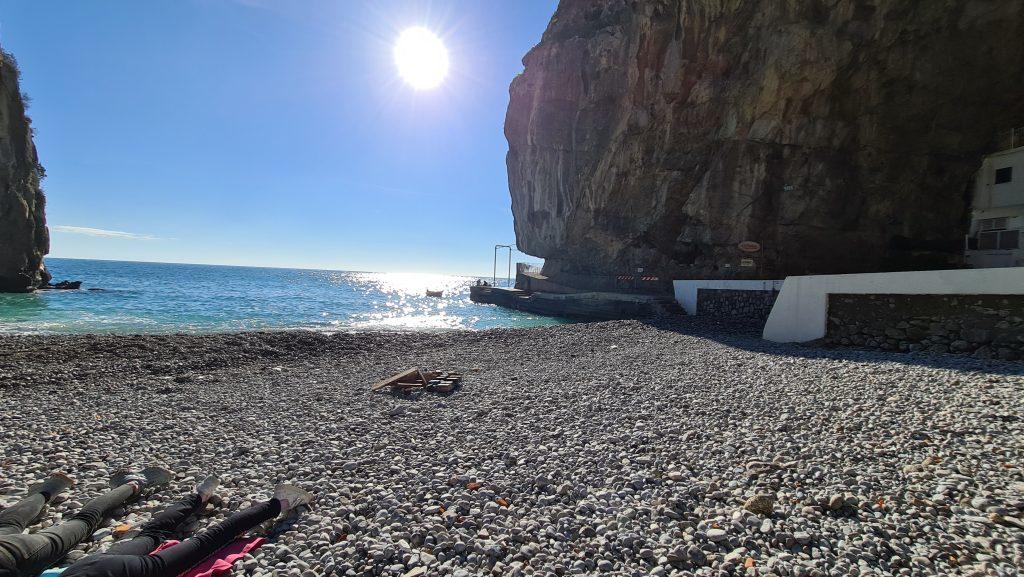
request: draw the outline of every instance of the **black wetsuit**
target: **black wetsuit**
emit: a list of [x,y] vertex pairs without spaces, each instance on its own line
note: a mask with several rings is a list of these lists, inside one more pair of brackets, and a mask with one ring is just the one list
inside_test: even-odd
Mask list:
[[61,577],[175,577],[201,562],[221,548],[229,544],[241,534],[279,515],[281,511],[280,502],[275,499],[255,505],[243,511],[236,513],[200,534],[150,556],[160,543],[170,538],[183,522],[202,507],[203,503],[196,493],[171,506],[144,526],[142,532],[135,538],[115,545],[105,553],[84,558],[71,566],[63,573]]
[[23,534],[24,529],[37,518],[46,502],[46,498],[41,492],[31,495],[0,512],[0,577],[34,577],[62,559],[68,552],[95,532],[104,518],[112,510],[123,505],[135,495],[136,488],[132,485],[123,485],[87,503],[71,519],[31,534]]

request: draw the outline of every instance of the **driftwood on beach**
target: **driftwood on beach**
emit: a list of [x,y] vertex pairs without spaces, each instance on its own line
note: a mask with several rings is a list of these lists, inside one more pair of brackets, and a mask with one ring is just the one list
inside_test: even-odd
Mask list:
[[371,391],[376,392],[389,388],[394,392],[405,392],[417,389],[423,389],[434,392],[451,392],[462,380],[462,373],[435,371],[423,371],[418,368],[411,368],[379,381],[371,386]]

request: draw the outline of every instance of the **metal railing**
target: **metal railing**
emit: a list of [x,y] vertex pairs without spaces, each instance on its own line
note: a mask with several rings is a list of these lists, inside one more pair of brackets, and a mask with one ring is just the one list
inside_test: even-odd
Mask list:
[[496,268],[498,253],[499,249],[508,249],[508,275],[506,281],[506,286],[511,287],[511,283],[512,275],[511,271],[512,267],[512,245],[496,244],[494,248],[494,261],[492,273],[492,286],[497,286],[496,279]]
[[1006,150],[1024,146],[1024,127],[1021,127],[1010,129],[999,134],[998,141],[998,151]]
[[516,265],[517,274],[540,274],[542,271],[542,267],[538,265],[530,263],[522,262],[517,262]]

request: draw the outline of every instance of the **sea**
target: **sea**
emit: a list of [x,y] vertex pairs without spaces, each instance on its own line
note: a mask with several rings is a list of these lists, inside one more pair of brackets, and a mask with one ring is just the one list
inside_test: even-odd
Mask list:
[[[81,290],[46,290],[28,294],[0,294],[0,333],[200,333],[263,330],[303,329],[327,332],[371,330],[426,331],[461,329],[476,330],[500,327],[531,327],[558,324],[568,321],[474,303],[469,298],[469,287],[479,278],[454,275],[362,272],[46,258],[46,263],[55,281],[83,280]],[[444,292],[441,298],[425,296],[427,290]]]

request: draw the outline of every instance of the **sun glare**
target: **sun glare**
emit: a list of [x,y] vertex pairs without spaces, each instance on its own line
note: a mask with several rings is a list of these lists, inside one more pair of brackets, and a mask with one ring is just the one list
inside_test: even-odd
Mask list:
[[412,27],[403,31],[398,38],[394,47],[394,59],[400,75],[411,87],[420,90],[435,88],[443,81],[447,74],[449,65],[448,52],[440,38],[432,32],[422,27]]

